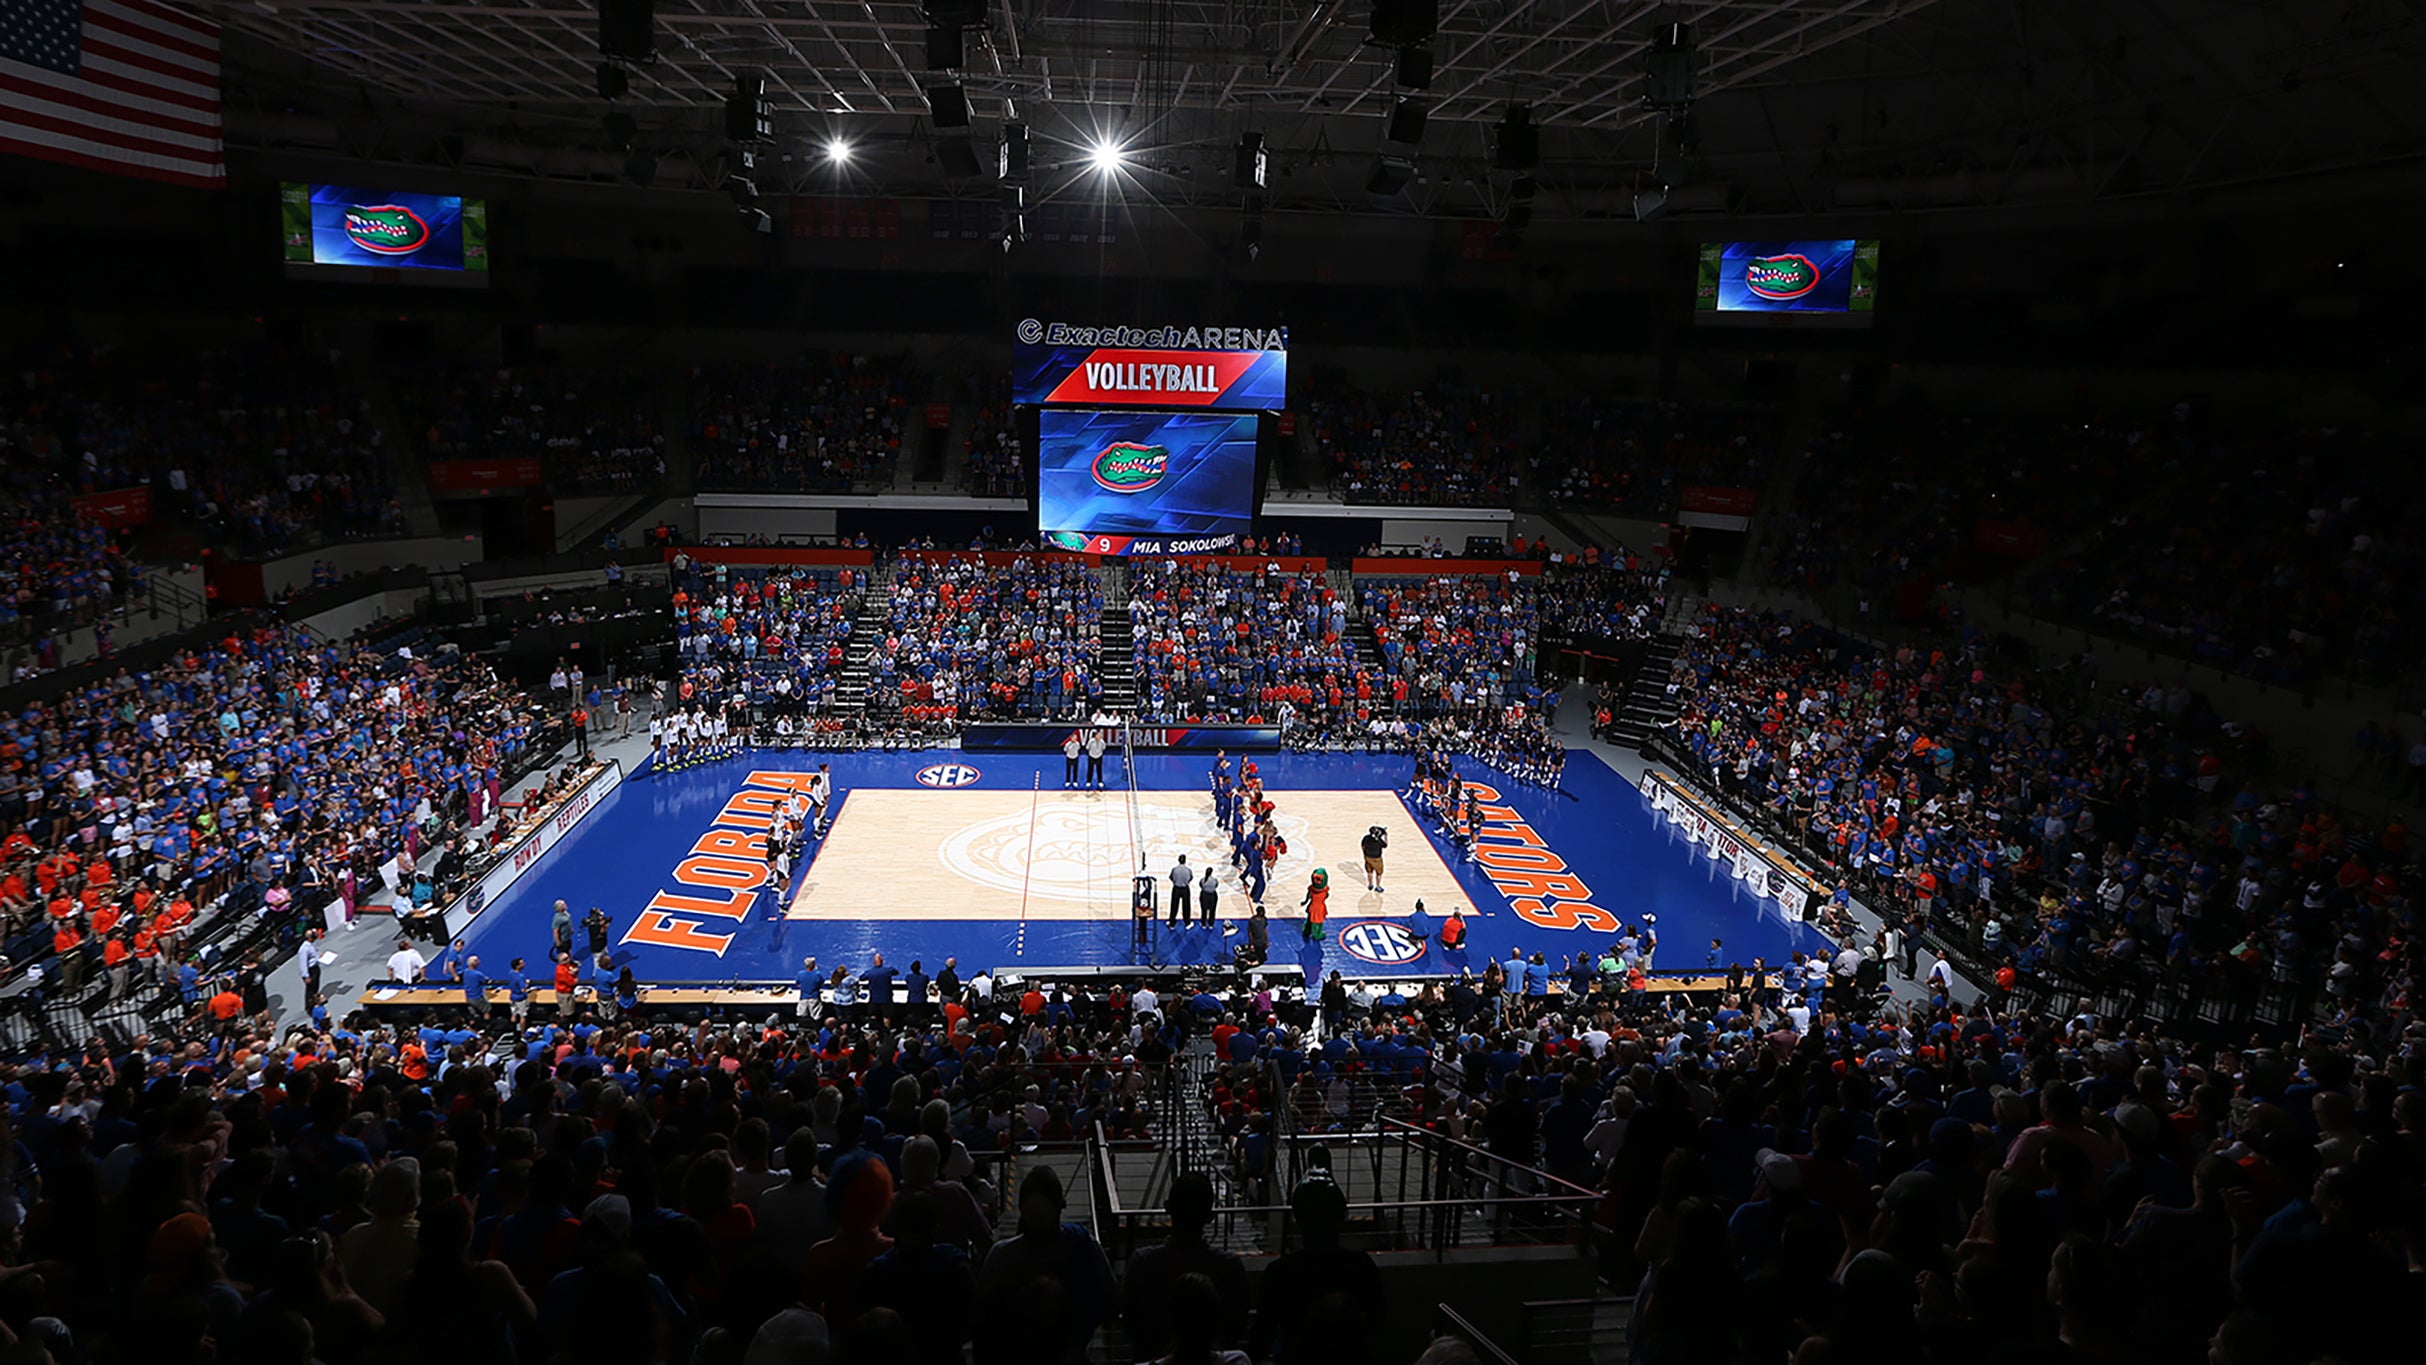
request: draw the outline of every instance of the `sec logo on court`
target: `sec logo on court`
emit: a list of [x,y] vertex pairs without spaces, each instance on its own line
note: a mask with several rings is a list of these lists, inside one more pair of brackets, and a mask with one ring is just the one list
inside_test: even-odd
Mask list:
[[977,781],[981,774],[975,767],[958,763],[941,763],[922,768],[915,773],[916,782],[931,788],[948,789],[967,786]]
[[1402,966],[1420,959],[1425,954],[1425,944],[1398,925],[1380,921],[1362,921],[1346,926],[1338,932],[1337,943],[1350,955],[1364,962],[1382,966]]

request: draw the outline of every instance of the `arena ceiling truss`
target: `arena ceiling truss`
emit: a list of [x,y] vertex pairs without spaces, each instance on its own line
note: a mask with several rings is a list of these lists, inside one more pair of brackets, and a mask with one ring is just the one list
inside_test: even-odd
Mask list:
[[[994,0],[960,67],[983,164],[1004,121],[1031,128],[1044,194],[1083,193],[1086,151],[1107,138],[1127,148],[1130,191],[1172,205],[1232,205],[1231,148],[1249,130],[1268,139],[1273,209],[1465,215],[1494,212],[1506,178],[1490,173],[1491,131],[1513,101],[1529,105],[1541,133],[1542,216],[1619,216],[1646,183],[1671,187],[1674,212],[1778,214],[2078,203],[2408,166],[2420,152],[2426,124],[2407,73],[2426,57],[2426,7],[2417,0],[2117,0],[2109,5],[2032,0],[1441,0],[1424,136],[1414,148],[1382,145],[1396,86],[1394,51],[1369,41],[1367,0]],[[992,192],[986,178],[951,180],[935,159],[923,17],[917,0],[658,0],[656,62],[633,68],[615,133],[599,91],[596,10],[565,0],[214,0],[196,5],[228,27],[230,141],[240,150],[310,152],[589,180],[614,180],[637,150],[658,159],[669,185],[712,185],[721,152],[722,103],[737,73],[764,72],[777,130],[760,175],[786,191],[942,196]],[[1694,99],[1684,121],[1646,101],[1646,53],[1656,26],[1681,20],[1695,34]],[[1367,171],[1383,150],[1409,156],[1419,178],[1395,197],[1366,193]],[[823,149],[842,138],[855,149],[848,166],[834,166]]]

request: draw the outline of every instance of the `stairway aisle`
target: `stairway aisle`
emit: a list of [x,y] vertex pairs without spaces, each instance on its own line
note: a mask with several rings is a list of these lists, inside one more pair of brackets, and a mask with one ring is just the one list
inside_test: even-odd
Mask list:
[[883,563],[873,570],[845,650],[845,662],[836,688],[834,714],[839,718],[856,719],[866,716],[871,670],[869,660],[884,635],[890,616],[890,596],[894,573],[893,565]]
[[1681,632],[1664,629],[1650,641],[1645,655],[1625,684],[1610,737],[1615,744],[1639,750],[1653,731],[1673,718],[1676,708],[1666,689],[1667,677],[1685,639]]

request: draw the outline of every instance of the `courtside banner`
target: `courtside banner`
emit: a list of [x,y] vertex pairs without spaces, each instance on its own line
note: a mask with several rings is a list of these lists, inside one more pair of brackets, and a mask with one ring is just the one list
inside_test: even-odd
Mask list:
[[1681,832],[1757,896],[1777,902],[1787,913],[1799,915],[1809,895],[1820,890],[1819,883],[1777,850],[1735,824],[1664,771],[1654,768],[1645,771],[1642,788],[1653,810],[1675,824]]
[[1018,324],[1013,364],[1013,402],[1032,405],[1279,410],[1286,402],[1287,341],[1285,328],[1175,326],[1157,327],[1093,327],[1027,319]]
[[[1278,727],[1245,725],[1201,725],[1195,726],[1136,727],[1130,734],[1137,752],[1208,751],[1223,749],[1254,752],[1275,752],[1281,747]],[[961,735],[962,750],[1057,752],[1069,736],[1100,728],[1117,740],[1117,727],[1087,727],[1074,724],[982,723],[969,724]]]
[[472,887],[447,905],[444,912],[447,934],[456,936],[574,830],[595,809],[623,783],[621,762],[611,759],[570,796],[563,799],[541,824],[529,831],[491,866]]

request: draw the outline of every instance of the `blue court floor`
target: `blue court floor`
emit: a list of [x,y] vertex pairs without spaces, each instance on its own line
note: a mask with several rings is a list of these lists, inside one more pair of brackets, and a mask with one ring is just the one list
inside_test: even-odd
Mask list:
[[[644,763],[590,818],[473,923],[466,938],[493,974],[519,954],[538,977],[548,959],[551,903],[564,898],[577,920],[594,904],[612,917],[613,961],[650,983],[793,980],[805,956],[860,971],[878,951],[899,969],[957,957],[963,977],[979,971],[1227,963],[1239,941],[1246,897],[1228,883],[1218,926],[1171,929],[1159,920],[1145,949],[1133,949],[1126,885],[1138,858],[1117,756],[1103,798],[1064,797],[1060,755],[932,751],[828,754],[768,750],[667,773]],[[1520,948],[1558,966],[1655,916],[1658,970],[1698,969],[1823,947],[1821,936],[1755,896],[1652,814],[1638,791],[1592,753],[1572,749],[1562,791],[1552,792],[1461,760],[1460,775],[1495,786],[1511,819],[1494,820],[1484,844],[1525,865],[1513,872],[1470,861],[1397,800],[1412,768],[1405,756],[1254,755],[1283,818],[1320,819],[1331,805],[1390,827],[1389,881],[1411,884],[1437,918],[1461,895],[1472,937],[1462,954],[1415,942],[1397,924],[1413,906],[1402,887],[1365,895],[1360,867],[1332,833],[1321,852],[1333,886],[1327,939],[1305,941],[1298,909],[1305,873],[1286,862],[1266,893],[1274,965],[1299,964],[1311,983],[1335,968],[1352,977],[1446,975]],[[828,762],[840,800],[833,833],[812,847],[779,897],[710,885],[732,865],[712,855],[785,776],[811,772]],[[1174,828],[1201,813],[1200,839],[1210,840],[1209,754],[1141,755],[1136,779],[1148,816]],[[1100,881],[1042,887],[1099,837]],[[1014,871],[967,861],[991,828]],[[1082,835],[1055,841],[1054,822],[1084,826]],[[863,870],[899,865],[899,878]]]

